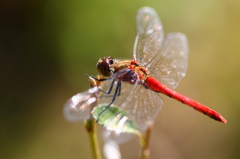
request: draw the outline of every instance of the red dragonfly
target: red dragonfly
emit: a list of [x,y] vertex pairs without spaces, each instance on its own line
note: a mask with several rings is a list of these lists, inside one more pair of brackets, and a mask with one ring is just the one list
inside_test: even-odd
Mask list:
[[[188,44],[186,36],[181,33],[172,33],[167,35],[164,40],[163,28],[160,20],[154,9],[147,7],[139,9],[137,16],[137,34],[133,51],[133,60],[125,60],[121,61],[110,57],[106,57],[99,60],[97,64],[97,69],[104,77],[93,78],[101,83],[101,88],[96,87],[92,88],[85,92],[79,93],[71,98],[66,105],[64,111],[69,120],[77,121],[89,118],[92,107],[98,105],[104,105],[108,106],[104,110],[100,112],[98,116],[103,115],[106,109],[111,106],[117,107],[122,111],[126,113],[130,119],[140,131],[144,131],[148,126],[154,122],[156,116],[160,110],[163,103],[160,93],[164,94],[179,101],[212,118],[218,121],[225,123],[228,122],[220,114],[209,108],[171,89],[176,88],[181,79],[185,76],[188,64]],[[99,98],[100,90],[104,92]],[[120,120],[119,125],[121,126],[122,122]]]
[[[181,33],[172,33],[167,35],[164,40],[163,28],[161,22],[156,13],[151,7],[145,7],[140,9],[137,15],[137,34],[134,46],[133,55],[134,60],[128,60],[120,61],[111,57],[105,57],[99,60],[97,64],[97,69],[99,73],[108,78],[104,79],[102,88],[105,93],[112,94],[112,98],[106,98],[106,94],[101,96],[100,103],[108,103],[108,107],[106,109],[113,104],[118,106],[122,110],[126,112],[140,130],[144,130],[148,124],[153,122],[163,103],[163,101],[158,93],[162,93],[181,102],[210,117],[218,121],[225,123],[228,122],[220,114],[213,110],[171,89],[176,88],[181,79],[185,76],[188,64],[188,44],[186,36]],[[98,115],[100,116],[104,111],[104,110]]]

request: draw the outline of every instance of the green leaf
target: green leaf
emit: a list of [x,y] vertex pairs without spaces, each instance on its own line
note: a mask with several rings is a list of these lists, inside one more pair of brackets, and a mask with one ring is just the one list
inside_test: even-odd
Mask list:
[[[113,105],[106,109],[107,105],[99,105],[93,109],[92,113],[93,117],[97,120],[99,124],[107,128],[108,130],[115,131],[122,133],[131,133],[139,135],[140,133],[137,128],[125,112],[120,110],[116,107]],[[100,113],[102,114],[99,116]],[[101,113],[102,112],[103,110],[103,113]]]

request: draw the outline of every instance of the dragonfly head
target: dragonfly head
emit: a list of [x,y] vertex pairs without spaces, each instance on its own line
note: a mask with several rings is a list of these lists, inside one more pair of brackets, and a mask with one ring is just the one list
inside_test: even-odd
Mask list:
[[112,58],[113,57],[107,56],[109,57],[106,57],[99,59],[97,65],[96,64],[97,70],[98,72],[104,76],[108,77],[112,75],[114,73],[116,64],[117,64],[117,60]]

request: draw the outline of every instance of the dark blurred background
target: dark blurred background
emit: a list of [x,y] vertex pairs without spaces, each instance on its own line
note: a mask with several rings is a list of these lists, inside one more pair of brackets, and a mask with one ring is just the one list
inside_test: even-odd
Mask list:
[[[144,6],[150,6],[155,8],[161,18],[164,28],[165,34],[176,31],[185,33],[188,37],[190,50],[189,65],[187,75],[176,90],[218,111],[228,120],[227,125],[217,122],[171,99],[164,97],[165,103],[156,120],[151,140],[151,159],[228,159],[239,158],[240,140],[239,115],[240,107],[240,1],[235,0],[229,1],[204,0],[200,1],[182,0],[175,0],[169,1],[157,0],[141,1],[137,0],[129,1],[59,1],[55,0],[41,1],[31,1],[27,0],[17,1],[12,0],[8,1],[4,0],[0,3],[0,68],[1,72],[0,129],[0,158],[5,159],[63,159],[67,158],[76,159],[82,158],[86,159],[92,157],[87,136],[83,123],[70,123],[65,120],[62,112],[63,106],[67,99],[73,95],[89,88],[89,84],[84,74],[96,75],[95,64],[99,58],[110,55],[119,58],[132,58],[132,49],[136,33],[135,28],[135,16],[138,9]],[[123,158],[137,158],[139,151],[138,140],[134,139],[131,143],[126,143],[121,146]]]

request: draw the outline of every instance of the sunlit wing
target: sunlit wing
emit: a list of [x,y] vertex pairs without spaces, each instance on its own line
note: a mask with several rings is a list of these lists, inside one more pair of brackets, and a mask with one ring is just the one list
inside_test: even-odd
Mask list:
[[79,93],[75,95],[66,102],[68,103],[65,104],[63,112],[65,117],[67,120],[72,122],[83,121],[89,118],[91,114],[90,113],[93,107],[96,106],[98,100],[99,90],[97,87],[93,87],[84,92]]
[[[117,106],[119,109],[127,113],[130,118],[130,119],[135,125],[139,131],[144,131],[149,125],[153,124],[155,118],[160,110],[163,103],[163,101],[159,95],[155,92],[149,89],[147,89],[141,85],[135,85],[124,82],[122,82],[122,87],[120,96],[117,96],[116,100],[114,101],[113,105]],[[103,104],[110,103],[112,99],[112,97],[107,97],[107,96],[103,94],[100,98],[100,103],[98,104]],[[105,81],[103,84],[102,89],[106,91],[109,89],[112,82],[110,79],[109,81]],[[115,90],[111,91],[114,92]]]
[[162,45],[164,38],[163,28],[160,19],[159,19],[157,14],[153,8],[147,7],[146,7],[139,9],[139,10],[136,17],[137,31],[137,35],[135,41],[133,52],[133,56],[135,60],[137,60],[140,64],[146,68],[148,68],[148,64],[155,56],[159,51]]
[[150,66],[148,70],[152,76],[167,86],[171,88],[176,88],[181,79],[185,76],[187,70],[188,64],[188,43],[187,38],[184,34],[180,33],[172,33],[167,35],[162,47],[159,53],[149,65]]

